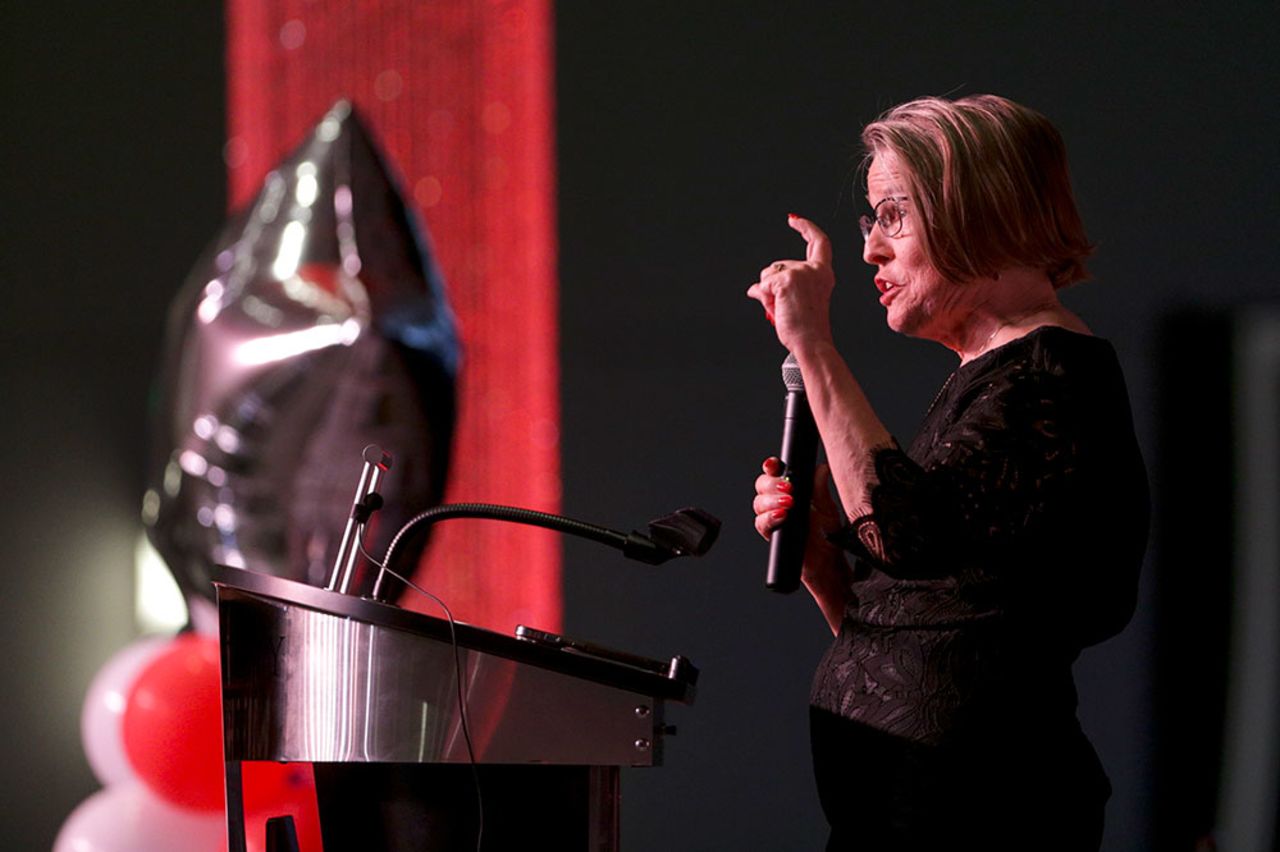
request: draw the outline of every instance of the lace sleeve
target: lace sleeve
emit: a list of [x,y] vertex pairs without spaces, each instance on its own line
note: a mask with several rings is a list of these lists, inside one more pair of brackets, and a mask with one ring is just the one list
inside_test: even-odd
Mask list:
[[1061,498],[1078,459],[1073,407],[1065,384],[1054,376],[1017,371],[980,389],[925,445],[917,463],[895,444],[874,450],[870,467],[875,472],[869,491],[871,511],[836,534],[837,543],[895,576],[914,577],[939,576],[953,570],[958,557],[1010,548],[1035,536],[1046,520],[1046,508]]

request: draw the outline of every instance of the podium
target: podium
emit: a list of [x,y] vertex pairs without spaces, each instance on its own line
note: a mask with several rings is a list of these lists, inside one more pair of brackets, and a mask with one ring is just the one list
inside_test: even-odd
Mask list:
[[[251,761],[302,762],[314,765],[324,852],[358,849],[476,850],[477,828],[483,823],[483,849],[544,848],[605,852],[618,849],[620,767],[661,765],[664,737],[674,731],[663,722],[666,701],[692,703],[698,671],[681,656],[662,662],[612,651],[522,627],[512,636],[441,619],[243,569],[219,568],[214,577],[220,619],[223,732],[227,787],[229,849],[246,850],[242,772]],[[466,727],[460,709],[458,668],[465,684]]]

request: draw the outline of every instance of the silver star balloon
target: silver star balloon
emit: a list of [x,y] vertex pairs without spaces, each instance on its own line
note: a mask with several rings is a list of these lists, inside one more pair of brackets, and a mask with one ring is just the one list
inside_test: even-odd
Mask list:
[[[294,152],[270,173],[253,205],[230,220],[188,277],[171,310],[165,356],[152,419],[154,452],[143,514],[150,539],[187,595],[213,596],[208,574],[213,565],[230,565],[324,586],[332,567],[361,468],[361,448],[376,443],[396,457],[382,489],[387,507],[375,517],[366,543],[380,554],[402,521],[442,498],[455,412],[455,383],[459,354],[455,325],[428,245],[369,134],[348,102],[338,102]],[[367,592],[373,578],[359,577],[352,591]]]

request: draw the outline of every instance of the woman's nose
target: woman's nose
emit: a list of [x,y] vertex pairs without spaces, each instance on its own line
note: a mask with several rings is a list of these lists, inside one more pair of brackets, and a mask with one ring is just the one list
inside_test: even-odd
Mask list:
[[891,241],[883,235],[882,229],[877,222],[871,229],[864,241],[863,260],[870,265],[881,265],[892,257]]

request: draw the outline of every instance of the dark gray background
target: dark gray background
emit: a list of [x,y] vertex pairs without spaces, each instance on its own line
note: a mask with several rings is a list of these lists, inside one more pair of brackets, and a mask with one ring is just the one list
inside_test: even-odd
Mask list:
[[[1176,473],[1158,447],[1158,413],[1168,398],[1198,393],[1162,370],[1159,330],[1169,314],[1270,302],[1276,292],[1278,199],[1275,161],[1278,17],[1274,3],[1114,9],[1111,3],[832,3],[563,3],[557,21],[564,511],[617,526],[637,524],[679,505],[700,504],[726,520],[721,542],[704,561],[638,568],[587,546],[566,546],[567,631],[651,656],[688,655],[704,672],[696,705],[671,712],[680,729],[662,769],[626,773],[623,829],[628,849],[817,849],[824,832],[808,772],[805,702],[810,674],[826,640],[824,623],[804,597],[775,597],[761,588],[765,550],[750,526],[751,479],[779,439],[781,350],[744,291],[767,261],[801,254],[804,245],[784,224],[791,210],[814,218],[833,234],[839,278],[834,320],[844,352],[888,426],[904,440],[953,363],[947,351],[888,333],[860,252],[849,185],[859,127],[889,105],[920,94],[998,92],[1046,112],[1064,131],[1086,224],[1099,248],[1092,281],[1067,292],[1066,301],[1119,350],[1156,489],[1156,541],[1160,541],[1162,483]],[[80,750],[77,715],[91,675],[132,636],[132,553],[142,476],[147,398],[166,303],[224,214],[222,12],[214,2],[99,6],[62,1],[5,5],[0,30],[4,101],[3,161],[5,321],[0,329],[6,415],[0,422],[0,468],[5,498],[2,729],[8,745],[2,788],[9,848],[48,848],[64,816],[97,786]],[[1151,720],[1176,710],[1153,700],[1154,591],[1179,554],[1152,547],[1139,614],[1125,635],[1087,653],[1078,666],[1083,719],[1114,781],[1107,849],[1150,849],[1161,815],[1152,802],[1152,765],[1160,756]],[[1063,594],[1088,594],[1064,576]]]

